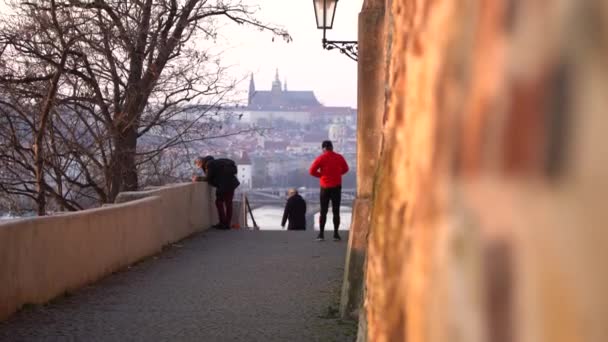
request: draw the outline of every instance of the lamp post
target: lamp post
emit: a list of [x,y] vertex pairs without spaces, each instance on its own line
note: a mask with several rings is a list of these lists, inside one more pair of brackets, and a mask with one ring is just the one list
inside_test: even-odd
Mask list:
[[326,30],[329,30],[333,28],[333,23],[337,6],[338,0],[313,0],[313,4],[316,18],[317,28],[323,30],[322,44],[324,49],[330,50],[337,49],[344,54],[353,60],[357,62],[358,54],[358,41],[334,41],[326,39]]

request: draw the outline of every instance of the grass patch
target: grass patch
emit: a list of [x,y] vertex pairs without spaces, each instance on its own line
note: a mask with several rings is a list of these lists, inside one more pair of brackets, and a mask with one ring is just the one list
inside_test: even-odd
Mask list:
[[331,288],[331,302],[325,307],[321,309],[321,313],[317,316],[325,321],[319,326],[317,328],[322,330],[328,339],[327,341],[334,341],[338,342],[349,341],[356,341],[358,329],[358,322],[355,320],[341,319],[340,314],[341,281],[336,281]]
[[329,305],[323,312],[319,317],[325,319],[335,319],[339,318],[339,309],[333,305]]

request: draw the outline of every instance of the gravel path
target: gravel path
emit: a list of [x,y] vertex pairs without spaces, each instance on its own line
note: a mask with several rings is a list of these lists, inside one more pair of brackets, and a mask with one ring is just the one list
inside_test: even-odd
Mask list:
[[344,264],[347,236],[343,233],[343,242],[315,242],[313,232],[259,231],[206,231],[173,245],[160,254],[92,285],[42,306],[32,306],[25,308],[0,325],[0,341],[340,341],[354,341],[356,333],[355,325],[337,319],[337,304]]

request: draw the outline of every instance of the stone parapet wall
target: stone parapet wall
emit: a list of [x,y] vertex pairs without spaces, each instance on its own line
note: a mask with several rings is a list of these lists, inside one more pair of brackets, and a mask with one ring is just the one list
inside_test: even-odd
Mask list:
[[217,211],[214,204],[215,198],[215,191],[205,183],[185,183],[166,186],[143,191],[121,193],[117,196],[116,203],[123,203],[152,196],[156,196],[160,198],[161,203],[160,205],[163,209],[162,222],[162,226],[167,228],[164,231],[163,241],[167,243],[178,240],[190,234],[197,229],[210,227],[213,224],[217,223]]
[[[134,200],[90,210],[47,217],[23,219],[0,224],[0,304],[0,319],[4,319],[25,304],[42,304],[64,293],[94,282],[107,275],[141,259],[156,253],[166,244],[182,239],[195,232],[209,227],[215,220],[216,213],[212,208],[212,193],[205,183],[175,185],[148,191],[145,196],[135,193],[131,193]],[[123,201],[130,196],[121,194]]]

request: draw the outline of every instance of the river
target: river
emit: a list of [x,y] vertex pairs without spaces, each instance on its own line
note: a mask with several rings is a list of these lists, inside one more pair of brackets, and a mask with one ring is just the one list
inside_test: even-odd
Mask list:
[[[280,230],[282,229],[280,225],[283,213],[283,208],[276,206],[264,206],[257,209],[253,210],[253,214],[256,221],[261,230]],[[352,209],[349,207],[341,207],[341,221],[340,230],[347,230],[350,228],[352,213]],[[331,208],[327,219],[326,230],[333,230]],[[315,230],[319,230],[319,215],[318,212],[315,216]]]

